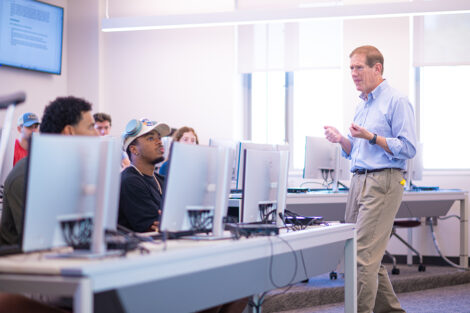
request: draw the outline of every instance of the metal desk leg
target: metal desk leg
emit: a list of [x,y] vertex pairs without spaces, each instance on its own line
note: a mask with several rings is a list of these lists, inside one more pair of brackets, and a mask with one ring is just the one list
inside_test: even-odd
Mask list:
[[460,201],[460,263],[459,261],[460,266],[468,268],[468,195],[469,194],[465,193],[464,199]]
[[357,252],[356,235],[356,231],[354,231],[354,238],[347,240],[344,248],[345,256],[344,268],[345,274],[345,312],[350,313],[357,313]]
[[74,313],[93,313],[93,292],[91,286],[91,281],[88,279],[82,279],[75,290],[73,297],[74,301],[73,302]]

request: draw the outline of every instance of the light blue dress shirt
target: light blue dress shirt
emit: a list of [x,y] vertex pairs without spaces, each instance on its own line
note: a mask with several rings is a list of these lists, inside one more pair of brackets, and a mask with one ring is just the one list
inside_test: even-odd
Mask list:
[[357,107],[354,119],[354,123],[365,128],[369,131],[385,138],[388,146],[392,153],[388,153],[381,147],[377,145],[371,145],[367,140],[359,138],[354,138],[348,133],[348,138],[351,143],[351,151],[349,156],[343,150],[343,156],[351,160],[351,171],[353,172],[359,169],[369,169],[396,168],[405,169],[406,165],[406,160],[414,157],[416,153],[416,127],[413,107],[407,98],[391,87],[385,79],[383,82],[367,95],[367,99],[362,98],[363,102]]

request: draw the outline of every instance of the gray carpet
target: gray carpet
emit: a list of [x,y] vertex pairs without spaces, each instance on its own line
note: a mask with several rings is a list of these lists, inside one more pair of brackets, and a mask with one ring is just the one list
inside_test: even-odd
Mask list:
[[[400,265],[400,275],[389,275],[395,290],[399,297],[403,307],[408,312],[470,312],[470,272],[459,270],[449,267],[428,266],[425,272],[418,272],[417,266]],[[280,312],[287,313],[326,312],[344,312],[344,280],[340,277],[336,280],[330,280],[329,275],[325,274],[317,277],[311,278],[307,284],[297,284],[288,289],[280,289],[272,291],[267,295],[263,304],[263,313],[276,313]]]
[[[409,313],[466,313],[470,312],[470,284],[464,284],[462,285],[456,285],[447,287],[443,287],[412,292],[398,294],[399,300],[404,310]],[[288,311],[282,311],[282,313],[318,313],[322,312],[329,313],[344,313],[344,306],[342,302],[341,304],[333,304]]]

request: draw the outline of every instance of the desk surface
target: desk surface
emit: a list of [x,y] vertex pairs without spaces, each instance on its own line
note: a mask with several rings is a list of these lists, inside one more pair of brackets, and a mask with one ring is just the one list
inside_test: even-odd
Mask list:
[[[396,216],[398,218],[414,218],[444,216],[448,213],[455,201],[460,201],[460,265],[468,268],[468,192],[463,190],[455,189],[441,189],[430,191],[405,191],[403,197],[402,202]],[[336,221],[344,220],[348,192],[333,193],[326,191],[322,192],[312,192],[300,194],[288,194],[286,200],[286,208],[301,215],[308,216],[323,216],[325,220]]]
[[[459,199],[463,199],[467,191],[462,190],[458,189],[438,189],[440,190],[424,191],[405,191],[403,195],[403,200],[417,201],[423,199],[428,199],[432,198],[437,199],[450,199],[454,200]],[[332,202],[343,201],[339,199],[347,199],[348,191],[344,191],[334,192],[331,190],[318,190],[316,191],[311,191],[303,193],[288,193],[287,196],[288,201],[293,201],[289,199],[299,199],[313,197],[323,202],[323,199],[328,199]]]
[[[117,290],[123,306],[131,312],[155,309],[155,303],[159,303],[161,311],[184,312],[204,308],[269,290],[310,277],[333,270],[344,252],[346,243],[355,237],[354,224],[339,224],[326,227],[316,227],[303,231],[283,233],[278,236],[232,240],[195,242],[187,240],[169,241],[165,251],[163,243],[152,247],[152,253],[145,255],[132,253],[123,258],[108,258],[101,260],[49,259],[44,253],[35,253],[24,255],[13,255],[0,258],[0,290],[16,292],[29,292],[36,280],[51,281],[56,277],[69,278],[81,278],[91,280],[90,288],[95,292]],[[189,303],[180,299],[192,298]],[[346,258],[355,257],[355,251]],[[21,279],[24,283],[18,284]]]
[[[405,191],[403,197],[402,203],[397,214],[397,218],[423,217],[434,216],[445,216],[455,201],[462,201],[466,199],[467,195],[466,191],[455,189],[442,189],[434,191]],[[347,192],[316,191],[305,193],[288,193],[286,200],[286,205],[287,209],[306,216],[322,216],[327,220],[344,220],[344,216],[348,193]]]

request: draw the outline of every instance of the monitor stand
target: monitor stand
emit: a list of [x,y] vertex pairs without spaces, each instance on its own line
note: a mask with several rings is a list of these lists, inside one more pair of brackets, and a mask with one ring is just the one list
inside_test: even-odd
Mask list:
[[335,169],[333,173],[332,173],[334,177],[333,182],[332,192],[337,193],[338,191],[338,185],[340,166],[340,161],[341,155],[340,148],[338,147],[336,147],[335,154]]
[[412,187],[413,185],[410,177],[406,182],[405,192],[406,191],[412,191]]

